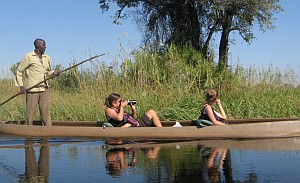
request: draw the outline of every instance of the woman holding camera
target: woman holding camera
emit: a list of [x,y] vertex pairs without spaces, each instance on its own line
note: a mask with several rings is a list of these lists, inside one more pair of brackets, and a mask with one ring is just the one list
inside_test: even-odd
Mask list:
[[[209,89],[211,90],[208,90],[205,96],[206,98],[206,103],[202,109],[201,112],[199,119],[201,120],[201,119],[210,121],[214,124],[212,125],[227,125],[221,121],[226,120],[226,115],[223,108],[221,104],[221,100],[219,99],[219,95],[218,91],[214,89]],[[219,112],[214,111],[213,106],[213,104],[215,104],[218,106]]]
[[[159,118],[156,113],[157,112],[152,109],[148,110],[138,122],[134,120],[137,118],[136,113],[136,108],[132,102],[127,101],[123,101],[121,96],[119,94],[115,93],[111,93],[105,100],[105,104],[107,107],[106,112],[105,110],[105,115],[108,121],[108,123],[112,124],[115,127],[128,127],[132,126],[147,127],[162,127],[162,125]],[[128,104],[130,106],[132,111],[131,114],[126,113],[124,109]]]

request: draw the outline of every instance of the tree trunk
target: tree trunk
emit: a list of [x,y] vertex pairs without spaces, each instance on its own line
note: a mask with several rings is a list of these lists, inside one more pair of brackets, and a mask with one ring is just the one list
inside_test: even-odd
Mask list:
[[180,47],[188,45],[194,48],[199,51],[201,50],[200,40],[201,30],[200,23],[198,19],[198,16],[194,1],[178,0],[173,3],[172,7],[172,11],[170,12],[171,22],[173,28],[172,33],[172,35],[169,41],[171,44],[171,42]]
[[226,20],[222,25],[222,32],[219,47],[219,66],[222,66],[227,67],[228,65],[228,60],[229,42],[229,35],[231,30],[232,20],[233,17],[231,15],[227,15]]
[[202,53],[204,57],[204,58],[208,59],[209,57],[209,47],[210,41],[212,37],[214,32],[215,32],[217,26],[217,22],[211,29],[210,27],[210,30],[204,45],[202,49]]
[[191,24],[189,31],[191,43],[192,47],[199,51],[201,50],[200,39],[201,32],[200,27],[200,23],[198,19],[198,14],[195,6],[193,1],[192,1],[186,6],[188,6],[187,10],[189,17],[188,15],[187,19],[190,19],[190,26]]

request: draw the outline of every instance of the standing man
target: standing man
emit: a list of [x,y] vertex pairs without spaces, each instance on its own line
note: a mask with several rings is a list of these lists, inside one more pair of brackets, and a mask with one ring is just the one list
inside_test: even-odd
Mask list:
[[51,69],[51,59],[48,55],[44,53],[46,49],[46,42],[42,39],[36,39],[34,42],[34,47],[35,47],[34,51],[27,53],[22,60],[17,68],[16,73],[16,85],[20,87],[20,93],[25,94],[26,92],[26,111],[25,124],[29,125],[33,125],[33,118],[36,111],[37,105],[39,105],[39,109],[42,121],[43,124],[47,126],[52,126],[52,123],[50,115],[50,100],[49,87],[47,81],[35,87],[28,91],[25,90],[29,88],[46,79],[47,76],[52,75],[59,75],[60,71],[55,71]]

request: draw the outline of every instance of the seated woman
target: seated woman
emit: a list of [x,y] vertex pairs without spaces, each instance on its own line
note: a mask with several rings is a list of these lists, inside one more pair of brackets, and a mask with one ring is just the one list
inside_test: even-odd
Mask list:
[[[201,119],[210,121],[215,125],[227,125],[221,121],[226,119],[226,115],[223,108],[221,104],[221,100],[219,99],[219,95],[217,90],[211,89],[207,91],[206,96],[206,103],[203,108],[202,107],[200,118],[199,116],[200,121]],[[219,113],[215,111],[214,110],[212,106],[216,103],[217,105],[220,113]]]
[[[120,95],[116,93],[112,93],[106,98],[105,103],[107,107],[108,107],[105,112],[105,115],[109,123],[113,125],[115,127],[129,127],[133,125],[127,119],[132,118],[136,119],[137,118],[136,113],[136,108],[132,103],[128,104],[128,101],[123,101]],[[149,127],[153,126],[158,127],[162,127],[162,125],[159,118],[156,113],[153,109],[149,109],[138,122],[139,123],[138,127]],[[130,115],[124,111],[125,106],[128,106],[126,105],[130,105],[132,111]]]

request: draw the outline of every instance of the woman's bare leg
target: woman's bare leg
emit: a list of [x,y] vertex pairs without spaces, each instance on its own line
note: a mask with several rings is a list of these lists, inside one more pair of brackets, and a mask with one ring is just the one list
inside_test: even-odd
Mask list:
[[156,111],[152,109],[148,110],[145,114],[149,117],[149,119],[153,121],[154,126],[158,127],[162,127],[161,121],[160,120],[158,116],[157,115]]

